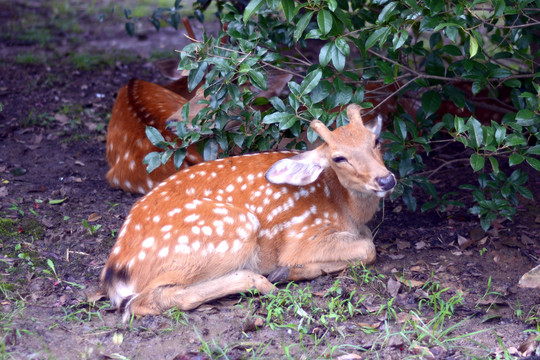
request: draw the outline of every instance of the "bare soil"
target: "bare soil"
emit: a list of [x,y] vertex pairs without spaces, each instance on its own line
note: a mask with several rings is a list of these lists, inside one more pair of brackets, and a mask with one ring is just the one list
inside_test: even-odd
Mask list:
[[[302,311],[286,311],[283,320],[267,321],[267,301],[256,296],[234,296],[205,305],[193,311],[143,317],[123,326],[117,313],[110,310],[105,300],[90,302],[99,290],[99,276],[121,225],[138,196],[110,188],[106,182],[105,140],[107,123],[117,91],[132,77],[160,83],[166,82],[152,64],[150,56],[160,50],[164,55],[184,46],[183,32],[166,29],[157,32],[145,24],[138,29],[139,37],[129,38],[122,22],[108,14],[103,22],[98,21],[104,7],[89,13],[83,4],[71,0],[71,7],[62,8],[29,1],[0,1],[0,214],[0,358],[29,359],[130,359],[283,358],[400,359],[412,357],[440,359],[486,358],[506,355],[512,359],[535,353],[515,350],[529,337],[525,330],[537,328],[540,316],[540,291],[517,287],[520,277],[539,263],[540,253],[540,177],[526,168],[535,201],[522,200],[514,221],[500,221],[488,234],[482,231],[476,218],[460,207],[444,212],[410,213],[401,201],[385,201],[385,207],[369,225],[376,230],[377,262],[368,268],[379,280],[365,284],[354,276],[368,273],[360,268],[302,283],[292,289],[295,294],[309,293],[311,305]],[[412,325],[406,319],[422,302],[422,313],[416,324],[428,323],[436,312],[426,305],[424,292],[434,293],[439,289],[445,302],[461,294],[464,302],[455,306],[453,315],[444,322],[443,329],[460,324],[438,341],[399,336]],[[435,178],[439,190],[458,191],[459,184],[472,182],[473,176],[468,163],[457,163],[438,172]],[[332,295],[340,299],[365,297],[351,317],[323,320],[320,314],[331,314],[327,304]],[[460,145],[444,150],[452,156],[460,156]],[[472,241],[466,249],[458,244],[459,236]],[[439,284],[439,288],[427,289],[429,284]],[[462,339],[458,335],[479,332]],[[429,200],[419,193],[419,202]],[[293,288],[281,285],[282,292]],[[208,347],[223,353],[205,351]],[[450,345],[443,339],[455,339]]]

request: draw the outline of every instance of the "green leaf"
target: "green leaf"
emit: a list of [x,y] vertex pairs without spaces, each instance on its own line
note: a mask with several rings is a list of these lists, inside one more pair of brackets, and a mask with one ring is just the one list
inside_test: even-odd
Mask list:
[[167,144],[167,143],[161,133],[155,128],[151,126],[147,126],[145,130],[146,135],[147,137],[153,145],[162,149],[166,148]]
[[179,169],[183,162],[185,158],[187,151],[187,149],[185,148],[178,148],[180,149],[176,149],[174,153],[173,161],[176,169]]
[[482,169],[484,169],[483,168],[485,164],[485,158],[475,153],[471,155],[470,160],[471,167],[472,167],[474,172],[476,172]]
[[67,197],[60,199],[49,199],[49,204],[53,205],[57,205],[62,203],[66,201],[69,198]]
[[311,94],[311,99],[313,103],[317,103],[323,100],[329,95],[331,94],[333,88],[331,83],[325,80],[323,80],[314,88]]
[[475,149],[478,149],[483,143],[483,132],[481,123],[476,119],[472,117],[471,117],[467,123],[468,126],[470,131],[471,139]]
[[134,36],[135,30],[135,26],[133,22],[130,21],[125,23],[125,29],[129,36]]
[[302,96],[306,94],[311,92],[319,83],[322,77],[322,72],[319,68],[317,70],[310,72],[304,79],[300,85],[300,93]]
[[401,119],[399,118],[395,118],[394,121],[394,129],[396,133],[400,138],[403,142],[407,137],[407,130],[405,122]]
[[275,112],[264,117],[262,123],[267,124],[280,123],[285,119],[292,115],[287,112]]
[[346,61],[346,59],[345,55],[338,50],[337,47],[334,47],[332,53],[331,51],[332,58],[332,62],[334,66],[338,72],[342,72],[344,69]]
[[332,29],[332,25],[333,19],[331,14],[328,10],[324,9],[322,9],[317,15],[317,22],[320,30],[323,35],[326,35]]
[[349,56],[350,52],[350,48],[347,42],[344,38],[340,37],[335,40],[335,46],[340,52],[346,56]]
[[400,32],[394,35],[392,42],[394,51],[397,50],[403,46],[407,40],[409,36],[409,33],[405,30],[401,30]]
[[526,153],[532,155],[540,155],[540,145],[536,145],[527,149]]
[[208,161],[217,159],[217,158],[219,147],[215,138],[211,138],[206,141],[206,142],[204,146],[203,153],[203,157],[205,161]]
[[158,167],[162,165],[161,163],[160,154],[159,152],[151,152],[145,156],[143,160],[143,164],[147,164],[147,172],[150,173]]
[[424,111],[428,116],[435,113],[439,108],[442,102],[441,95],[437,92],[432,90],[423,94],[421,99],[422,105],[422,107]]
[[539,160],[535,158],[530,157],[526,157],[526,161],[529,165],[535,169],[535,170],[540,171],[540,160]]
[[207,68],[208,64],[207,62],[201,62],[197,68],[196,70],[191,70],[188,76],[188,90],[193,91],[203,79],[206,73]]
[[514,166],[522,163],[525,159],[526,158],[522,155],[518,153],[514,153],[510,155],[509,160],[509,166]]
[[458,134],[462,133],[467,130],[467,127],[465,126],[465,122],[463,118],[456,116],[455,115],[454,122],[454,127],[456,130]]
[[501,68],[495,68],[488,73],[488,77],[491,78],[504,78],[508,77],[512,74],[510,70]]
[[310,11],[306,13],[300,18],[300,19],[297,24],[293,36],[294,41],[296,42],[299,40],[310,21],[314,13],[314,12]]
[[497,144],[498,145],[500,146],[504,141],[506,137],[506,129],[504,126],[500,126],[496,129],[495,134],[495,140]]
[[461,52],[460,48],[454,45],[446,45],[441,48],[441,52],[444,52],[450,55],[455,56],[462,56],[462,52]]
[[295,115],[287,115],[289,116],[285,117],[280,121],[279,126],[279,130],[282,131],[291,128],[298,120]]
[[384,23],[392,14],[392,13],[398,4],[398,2],[390,2],[383,8],[379,14],[378,18],[376,23],[379,24]]
[[464,108],[466,100],[464,93],[456,87],[453,85],[449,84],[444,86],[444,90],[446,94],[454,103],[454,104],[460,108]]
[[248,72],[248,76],[252,84],[257,88],[264,91],[268,90],[268,88],[266,78],[266,74],[260,71],[254,70],[249,70]]
[[521,81],[517,79],[512,79],[505,81],[503,84],[506,86],[510,87],[517,88],[521,87]]
[[287,22],[290,22],[296,14],[298,10],[295,10],[295,5],[294,0],[281,0],[282,7],[286,18]]
[[493,171],[494,174],[498,174],[499,172],[499,164],[498,160],[494,157],[491,157],[490,155],[489,160],[490,161]]
[[477,54],[478,50],[478,43],[477,41],[473,36],[469,37],[469,50],[470,58],[472,58]]
[[376,44],[375,43],[379,42],[381,46],[386,40],[391,31],[391,27],[384,27],[377,29],[372,33],[371,34],[366,41],[365,46],[366,50],[372,47]]
[[538,125],[539,121],[538,117],[534,114],[534,112],[528,109],[521,109],[523,110],[519,110],[516,116],[516,123],[522,126],[533,126]]
[[247,22],[254,12],[255,12],[260,9],[260,8],[265,2],[265,0],[250,0],[244,11],[243,18],[244,23],[248,23]]
[[321,49],[319,55],[319,62],[321,66],[325,66],[329,63],[332,58],[332,51],[334,51],[334,46],[335,46],[333,42],[327,42]]

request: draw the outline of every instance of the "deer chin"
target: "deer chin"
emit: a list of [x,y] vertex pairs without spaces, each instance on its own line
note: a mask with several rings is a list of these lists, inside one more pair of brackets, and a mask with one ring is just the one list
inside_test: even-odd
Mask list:
[[392,192],[393,188],[392,190],[384,191],[374,191],[377,197],[382,198],[384,198],[387,194]]

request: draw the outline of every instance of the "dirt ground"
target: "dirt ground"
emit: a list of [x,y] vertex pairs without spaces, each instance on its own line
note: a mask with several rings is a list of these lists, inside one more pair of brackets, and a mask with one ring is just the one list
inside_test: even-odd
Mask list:
[[[70,8],[53,1],[49,8],[36,1],[1,1],[0,6],[0,276],[0,359],[133,359],[282,358],[399,359],[416,357],[437,359],[502,358],[514,359],[533,354],[538,342],[525,342],[540,321],[540,291],[517,287],[520,277],[539,263],[540,255],[540,176],[529,169],[529,187],[534,193],[535,201],[522,200],[513,222],[502,221],[486,234],[482,231],[476,218],[460,207],[445,212],[410,213],[401,201],[385,201],[384,208],[370,224],[376,231],[378,258],[374,265],[292,286],[281,285],[284,295],[291,291],[311,305],[286,312],[280,321],[269,318],[269,300],[255,296],[226,298],[185,313],[175,312],[136,319],[124,326],[106,301],[89,302],[99,289],[99,276],[122,222],[139,196],[110,188],[106,182],[105,140],[107,124],[117,91],[132,77],[160,83],[166,82],[151,62],[183,47],[183,32],[164,28],[158,33],[145,24],[138,31],[139,37],[129,38],[122,22],[111,17],[110,6],[99,7],[93,2],[93,12],[72,0]],[[438,188],[455,192],[460,184],[470,182],[473,174],[467,164],[440,170],[435,178]],[[366,297],[347,317],[329,319],[334,310],[325,308],[330,297],[358,299],[361,295]],[[425,294],[439,294],[444,305],[461,296],[443,325],[428,323],[440,308],[430,308]],[[458,244],[459,237],[472,242],[466,249]],[[424,304],[418,320],[410,321],[412,315]],[[358,273],[372,277],[364,283],[358,279]],[[108,15],[100,22],[100,13]],[[462,151],[457,144],[452,151]]]

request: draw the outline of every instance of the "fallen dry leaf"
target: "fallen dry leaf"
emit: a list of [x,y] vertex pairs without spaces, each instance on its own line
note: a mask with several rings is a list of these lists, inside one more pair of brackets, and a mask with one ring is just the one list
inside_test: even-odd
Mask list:
[[410,350],[417,355],[421,355],[422,359],[426,359],[430,360],[431,359],[435,359],[435,357],[428,347],[421,346],[415,346]]
[[404,241],[398,240],[396,244],[398,249],[401,250],[407,249],[411,247],[411,243],[408,241]]
[[532,334],[521,344],[519,345],[518,350],[520,352],[520,356],[525,357],[533,355],[533,354],[538,346],[540,346],[540,341],[536,339],[538,339],[537,335],[533,334]]
[[398,293],[401,286],[401,283],[391,278],[390,277],[387,283],[387,291],[392,297],[396,297]]
[[423,241],[418,241],[420,242],[415,243],[415,249],[418,250],[424,249],[427,245],[427,243]]
[[58,113],[54,115],[54,119],[60,123],[60,125],[65,125],[69,123],[70,121],[67,115],[63,114],[60,114]]
[[412,272],[422,272],[426,271],[425,267],[417,265],[415,265],[409,268],[411,269],[408,269]]
[[3,186],[4,187],[0,187],[0,197],[6,197],[8,195],[8,191],[7,187]]
[[93,213],[89,215],[87,221],[90,222],[94,222],[100,220],[102,218],[101,215],[100,215],[96,213]]
[[413,287],[420,287],[424,285],[426,283],[423,281],[419,281],[419,280],[403,278],[402,277],[398,279],[403,285]]
[[534,268],[522,276],[519,281],[518,286],[525,288],[540,288],[540,265],[539,265]]

